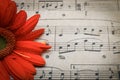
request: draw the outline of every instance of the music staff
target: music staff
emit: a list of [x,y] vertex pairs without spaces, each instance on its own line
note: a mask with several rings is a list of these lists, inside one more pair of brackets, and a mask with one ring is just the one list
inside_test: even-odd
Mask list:
[[[115,34],[120,35],[115,32],[114,33],[114,34],[113,33],[113,32],[112,28],[116,28],[118,30],[117,28],[119,28],[119,26],[113,25],[111,22],[112,26],[103,26],[99,27],[101,26],[96,27],[94,26],[90,27],[92,26],[87,27],[89,26],[72,27],[70,30],[69,27],[65,26],[57,26],[55,29],[55,26],[52,26],[48,25],[44,28],[46,28],[45,35],[47,36],[54,35],[52,36],[56,35],[55,38],[57,37],[58,39],[60,36],[60,40],[61,39],[68,36],[68,37],[73,36],[73,37],[78,36],[84,35],[88,36],[92,37],[90,36],[96,37],[96,40],[98,37],[100,41],[101,38],[99,38],[106,35],[106,37],[109,35],[113,35],[117,35]],[[69,43],[65,43],[59,44],[59,42],[56,42],[56,46],[57,50],[55,51],[57,51],[61,54],[73,52],[80,51],[98,52],[110,51],[111,53],[111,51],[115,54],[116,54],[120,53],[120,51],[118,50],[120,50],[118,42],[117,44],[112,43],[114,42],[107,43],[109,42],[96,42],[94,39],[92,42],[87,40],[87,37],[86,40],[82,40],[82,42],[77,42],[75,41],[68,44]],[[54,45],[53,46],[54,48]]]
[[[100,27],[98,26],[99,27],[89,26],[90,27],[85,26],[73,27],[74,26],[70,26],[74,28],[69,29],[69,27],[65,26],[57,26],[56,29],[56,33],[53,31],[55,31],[55,27],[53,26],[49,26],[48,24],[46,28],[46,26],[44,26],[46,29],[45,33],[46,35],[49,34],[47,35],[52,34],[50,35],[56,34],[60,37],[62,37],[64,35],[70,35],[68,34],[73,35],[81,35],[82,34],[92,36],[100,36],[105,34],[109,34],[107,32],[107,27],[106,29],[107,26]],[[65,28],[67,29],[64,29]],[[111,35],[111,32],[110,33]]]
[[120,73],[119,68],[120,70],[120,64],[70,64],[71,68],[72,69],[65,70],[59,69],[61,68],[53,67],[49,67],[47,66],[43,68],[39,68],[39,66],[37,69],[38,73],[35,77],[36,79],[45,80],[56,80],[54,79],[65,80],[67,79],[71,80],[69,79],[74,80],[82,80],[86,79],[89,80],[87,79],[98,80],[119,80],[120,78]]
[[[107,42],[89,42],[89,38],[88,40],[83,40],[79,42],[72,42],[66,43],[68,42],[64,43],[66,42],[58,42],[56,43],[57,47],[56,45],[56,51],[60,54],[68,53],[77,52],[85,51],[88,52],[88,51],[91,52],[98,52],[96,53],[101,52],[112,52],[114,54],[119,54],[120,52],[120,46],[119,48],[120,44],[111,43],[110,46],[109,46]],[[54,51],[54,45],[51,43],[53,42],[48,43],[53,46],[53,48],[52,47],[51,51]],[[110,51],[109,49],[110,47]]]
[[[108,0],[102,1],[104,2],[100,4],[101,0],[99,1],[94,1],[96,0],[92,1],[94,0],[89,1],[89,0],[84,1],[78,0],[73,0],[73,2],[69,2],[69,0],[36,0],[35,3],[32,4],[30,3],[22,3],[24,2],[18,3],[18,4],[20,8],[18,9],[23,9],[30,10],[26,8],[26,7],[30,6],[28,7],[32,7],[33,4],[36,5],[37,5],[39,6],[31,9],[39,11],[37,10],[64,10],[62,11],[67,10],[82,11],[99,11],[97,10],[102,11],[112,11],[110,10],[115,11],[113,10],[119,11],[119,7],[115,7],[120,5],[118,5],[118,1],[117,0],[113,0],[107,1]],[[64,7],[66,4],[67,6],[68,7]],[[73,4],[71,6],[71,3],[75,3]],[[70,5],[67,5],[68,3]],[[113,6],[108,6],[111,5]],[[72,9],[70,8],[73,7]],[[27,4],[28,6],[26,6]],[[73,5],[75,6],[72,6]]]
[[[45,77],[39,78],[39,75],[35,76],[36,79],[39,79],[43,80],[47,79],[48,80],[53,80],[55,79],[64,80],[68,79],[75,80],[83,79],[81,80],[85,79],[100,80],[118,80],[119,79],[118,75],[119,77],[118,71],[113,71],[115,72],[111,74],[109,71],[110,70],[99,70],[99,72],[95,70],[91,70],[87,69],[89,70],[85,69],[87,70],[66,70],[62,71],[62,72],[58,70],[54,70],[50,73],[47,73],[51,70],[44,70],[45,72]],[[48,75],[52,73],[52,76]]]
[[[119,54],[120,52],[119,43],[113,42],[110,40],[110,45],[107,44],[109,44],[107,41],[111,38],[112,38],[116,37],[116,33],[118,35],[120,35],[120,32],[119,25],[112,24],[114,25],[110,26],[108,21],[104,23],[104,19],[102,23],[100,22],[101,23],[97,24],[94,19],[93,24],[91,20],[84,21],[87,22],[91,21],[90,22],[90,24],[83,26],[84,24],[81,25],[78,21],[76,26],[73,19],[73,26],[71,27],[68,23],[67,27],[62,25],[57,26],[59,24],[55,23],[53,23],[58,27],[52,26],[52,27],[49,25],[45,27],[45,30],[44,37],[54,37],[54,39],[49,38],[54,41],[52,42],[56,44],[50,44],[52,47],[51,51],[55,51],[56,55],[58,53],[59,58],[62,59],[67,59],[66,55],[63,55],[67,53],[73,54],[74,52],[89,53],[91,54],[96,53],[100,53],[105,52],[105,55],[110,52],[111,52],[114,54]],[[72,17],[68,17],[72,15],[70,15],[66,14],[68,11],[72,12],[76,11],[77,13],[78,14],[83,11],[84,12],[86,16],[84,17],[88,18],[89,17],[88,13],[90,12],[88,11],[115,11],[119,10],[119,4],[117,8],[116,6],[116,1],[118,0],[85,0],[72,0],[73,2],[71,2],[67,0],[36,0],[35,3],[30,3],[22,2],[18,3],[18,8],[20,9],[24,9],[30,11],[34,11],[37,13],[39,13],[39,11],[46,11],[49,13],[50,10],[53,14],[55,10],[56,11],[63,11],[64,16],[63,14],[62,18],[68,21],[72,22],[72,21],[69,20],[74,18]],[[120,79],[120,72],[119,70],[115,70],[111,68],[108,69],[110,70],[102,70],[96,69],[98,70],[90,69],[82,69],[65,71],[55,70],[57,71],[49,70],[41,70],[41,74],[37,76],[36,75],[37,79],[45,80],[60,79],[62,80],[67,79],[82,79],[103,80],[116,80]],[[49,19],[45,15],[45,19],[44,18],[41,20],[45,20]],[[58,14],[57,18],[58,17],[57,19],[61,20],[61,18]],[[75,41],[72,40],[77,38],[76,37],[80,39]],[[90,37],[95,39],[90,40]],[[110,35],[110,38],[108,38],[108,35]],[[64,38],[70,38],[65,40]],[[66,11],[66,12],[64,15],[64,11]],[[50,16],[50,18],[51,19],[52,16]],[[62,22],[62,21],[59,23],[61,24]],[[75,3],[74,1],[75,1],[77,2]],[[47,22],[44,23],[47,24]],[[100,24],[102,25],[100,26],[99,24]],[[56,21],[56,16],[55,19]],[[107,30],[108,27],[108,32]],[[58,42],[61,41],[63,42]],[[60,15],[61,16],[61,12]],[[109,49],[110,47],[110,51]]]

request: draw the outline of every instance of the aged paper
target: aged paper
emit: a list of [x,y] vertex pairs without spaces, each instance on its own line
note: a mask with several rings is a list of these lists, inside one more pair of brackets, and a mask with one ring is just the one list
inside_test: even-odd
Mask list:
[[46,59],[46,66],[42,68],[35,68],[37,69],[37,73],[35,77],[35,80],[48,80],[57,79],[64,80],[68,79],[75,80],[85,79],[98,80],[119,80],[120,78],[120,25],[120,0],[15,0],[17,3],[18,10],[26,10],[28,14],[28,18],[29,17],[35,14],[41,14],[41,18],[38,24],[36,29],[41,28],[45,28],[45,32],[42,37],[42,38],[37,39],[36,41],[41,41],[43,40],[49,42],[47,43],[53,47],[42,56]]

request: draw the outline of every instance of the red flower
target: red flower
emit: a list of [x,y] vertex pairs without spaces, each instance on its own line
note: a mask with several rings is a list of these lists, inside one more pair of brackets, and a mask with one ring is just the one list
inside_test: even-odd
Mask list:
[[16,4],[14,1],[8,0],[0,0],[0,80],[10,80],[10,76],[11,76],[16,80],[33,80],[33,76],[36,72],[34,66],[43,66],[45,65],[45,61],[41,56],[42,52],[50,48],[52,48],[51,47],[43,43],[35,42],[33,41],[37,38],[43,34],[44,30],[45,29],[34,30],[33,32],[33,30],[37,23],[39,19],[40,15],[38,14],[37,14],[33,16],[27,20],[26,21],[27,16],[25,11],[21,10],[21,11],[17,13]]

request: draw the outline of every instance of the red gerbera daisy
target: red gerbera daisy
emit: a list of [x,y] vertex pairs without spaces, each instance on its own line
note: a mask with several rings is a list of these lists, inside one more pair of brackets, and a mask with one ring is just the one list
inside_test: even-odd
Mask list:
[[34,40],[40,36],[44,31],[44,29],[41,29],[32,31],[36,25],[39,19],[40,15],[38,14],[37,14],[33,16],[27,20],[26,21],[27,16],[25,11],[22,10],[17,13],[16,14],[17,9],[16,8],[16,4],[14,1],[8,0],[0,0],[0,80],[10,80],[10,76],[11,76],[15,79],[13,80],[33,80],[33,76],[36,72],[34,66],[44,66],[45,64],[45,63],[44,59],[40,56],[42,52],[50,48],[51,47],[43,43],[36,42],[32,41]]

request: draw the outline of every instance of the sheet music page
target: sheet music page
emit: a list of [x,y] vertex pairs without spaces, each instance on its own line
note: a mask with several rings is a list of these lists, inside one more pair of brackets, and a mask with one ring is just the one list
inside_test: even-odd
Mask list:
[[120,80],[120,27],[120,0],[15,0],[17,3],[18,10],[26,10],[29,17],[35,14],[41,14],[41,18],[38,24],[37,25],[36,29],[41,28],[45,28],[45,32],[42,36],[42,38],[37,39],[38,42],[43,40],[47,42],[48,44],[52,46],[52,48],[46,52],[43,56],[45,58],[46,62],[46,66],[42,68],[37,67],[37,73],[35,77],[35,80],[52,80],[57,79],[64,80],[68,79],[75,80],[85,79],[98,80]]

